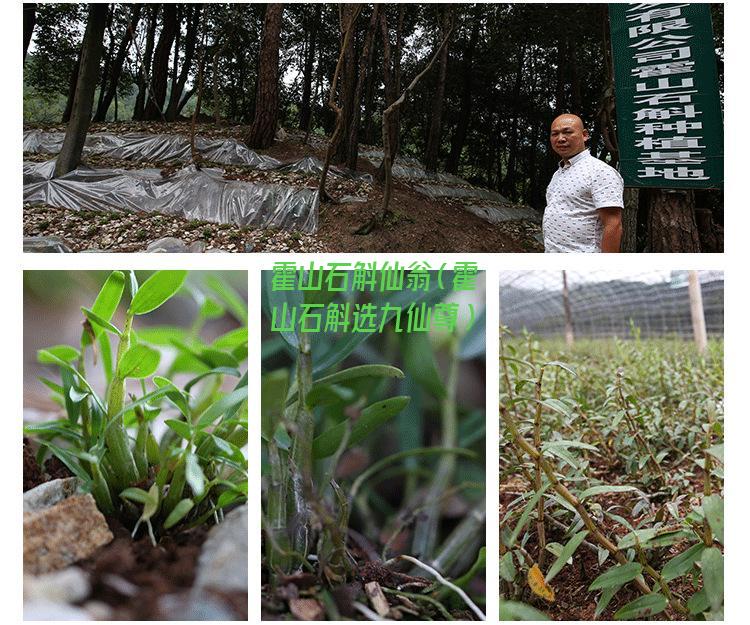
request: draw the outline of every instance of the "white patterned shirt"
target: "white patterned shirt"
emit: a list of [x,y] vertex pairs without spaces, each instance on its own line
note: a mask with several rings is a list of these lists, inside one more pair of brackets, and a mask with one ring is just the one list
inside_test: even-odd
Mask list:
[[618,207],[623,209],[623,189],[624,185],[621,175],[612,167],[594,157],[586,149],[573,157],[565,164],[561,161],[546,191],[546,206],[543,219],[543,228],[545,252],[601,252],[601,241],[603,230],[603,225],[597,211],[602,208]]

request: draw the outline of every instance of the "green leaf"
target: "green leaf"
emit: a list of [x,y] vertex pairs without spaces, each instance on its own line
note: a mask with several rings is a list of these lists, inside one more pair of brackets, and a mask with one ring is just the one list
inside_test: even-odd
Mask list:
[[584,500],[589,497],[601,494],[615,492],[624,492],[638,490],[632,486],[608,485],[602,485],[589,488],[579,495],[579,500]]
[[593,581],[589,587],[589,591],[597,590],[616,586],[619,587],[641,575],[642,569],[642,564],[634,562],[627,562],[629,563],[619,565],[612,567],[600,575]]
[[701,566],[703,577],[703,587],[706,593],[707,598],[712,611],[717,611],[723,606],[724,600],[724,559],[720,550],[714,547],[706,549],[703,553],[701,559]]
[[499,621],[546,621],[551,619],[546,614],[526,604],[520,602],[500,600]]
[[[409,402],[410,398],[406,396],[398,396],[376,402],[363,409],[361,414],[355,424],[351,426],[351,431],[348,446],[356,445],[371,433],[400,412]],[[348,420],[331,428],[313,440],[313,454],[315,458],[325,458],[335,453],[339,446],[349,425]]]
[[[98,319],[109,322],[117,309],[123,294],[125,283],[125,275],[120,271],[113,271],[108,277],[101,289],[89,311]],[[89,346],[92,342],[92,337],[84,330],[81,340],[82,346]],[[101,332],[101,329],[93,327],[94,337],[98,337]],[[101,323],[97,325],[104,327]]]
[[184,421],[177,420],[173,419],[167,419],[164,424],[166,425],[182,438],[188,441],[192,439],[192,430],[190,425]]
[[707,452],[713,456],[717,459],[723,464],[724,462],[724,443],[720,444],[714,445],[707,449]]
[[[397,305],[405,308],[412,303],[416,306],[420,306],[424,302],[428,307],[442,300],[446,294],[437,284],[437,280],[432,280],[428,291],[416,293],[411,291],[403,291],[384,293],[381,298],[376,294],[372,294],[376,304],[388,302],[394,307],[381,321],[387,323],[395,317]],[[344,335],[338,340],[332,342],[330,348],[315,361],[313,372],[315,374],[328,370],[343,360],[373,334],[369,333],[350,333]],[[444,283],[450,279],[450,272],[443,272]],[[264,289],[270,287],[270,283],[268,286],[264,285]],[[262,272],[269,274],[273,272]]]
[[143,344],[136,344],[129,349],[123,356],[118,367],[118,375],[121,379],[130,378],[144,378],[151,375],[157,370],[160,360],[160,353],[156,350],[149,347]]
[[102,329],[106,330],[120,337],[122,336],[122,332],[115,326],[89,309],[82,307],[81,309],[84,314],[91,324],[95,334],[98,336],[101,332]]
[[554,578],[562,569],[567,563],[588,534],[588,529],[575,534],[564,547],[553,564],[548,571],[545,577],[545,582],[550,583]]
[[655,537],[659,530],[655,528],[647,528],[643,529],[632,531],[619,539],[617,545],[619,549],[623,550],[633,547],[637,544],[643,546]]
[[201,305],[199,311],[199,315],[201,318],[208,319],[219,318],[225,314],[225,308],[218,302],[211,298],[206,298]]
[[528,521],[532,511],[536,505],[536,504],[550,486],[550,482],[546,482],[540,490],[536,491],[527,503],[518,521],[514,530],[506,544],[510,548],[514,548],[519,534]]
[[[37,361],[43,364],[58,364],[58,360],[61,360],[67,363],[75,362],[80,356],[80,351],[73,347],[68,345],[57,345],[48,348],[37,350]],[[55,358],[50,358],[51,354]]]
[[142,489],[135,487],[129,487],[120,492],[119,497],[142,504],[154,503],[154,499],[150,493]]
[[476,318],[473,324],[461,339],[459,347],[459,358],[462,360],[467,360],[479,357],[486,353],[486,307]]
[[714,494],[703,498],[703,512],[715,537],[722,545],[724,542],[724,500],[718,495]]
[[248,307],[246,299],[242,297],[225,281],[214,275],[210,275],[206,280],[206,285],[216,294],[219,299],[233,315],[243,326],[247,327],[248,323]]
[[431,395],[439,399],[445,398],[445,387],[436,367],[433,350],[427,333],[411,333],[403,336],[403,355],[405,368],[416,381]]
[[199,463],[196,455],[192,453],[188,453],[186,458],[185,473],[186,480],[195,495],[199,497],[203,494],[205,487],[205,477]]
[[242,386],[222,397],[206,409],[200,416],[196,425],[198,429],[203,429],[214,422],[218,418],[225,414],[230,414],[237,410],[242,403],[247,400],[247,386]]
[[191,499],[185,498],[178,502],[168,516],[163,525],[164,529],[169,529],[185,517],[195,505]]
[[613,586],[603,590],[597,602],[595,613],[595,620],[602,614],[621,587],[622,586]]
[[513,582],[517,574],[517,570],[514,563],[512,551],[509,551],[504,554],[500,560],[500,575],[506,582]]
[[667,598],[658,593],[653,593],[641,597],[629,603],[616,612],[614,616],[616,620],[641,620],[660,613],[667,607],[668,603]]
[[702,543],[698,543],[668,561],[666,565],[662,568],[661,575],[667,583],[686,574],[693,568],[695,562],[699,560],[706,546]]
[[551,366],[559,367],[572,374],[573,376],[578,377],[578,376],[574,369],[565,363],[558,361],[551,361],[544,364],[544,368]]
[[129,310],[129,314],[140,315],[148,313],[159,307],[174,295],[179,290],[183,283],[188,271],[161,270],[154,273],[141,285],[131,302]]
[[690,614],[695,615],[707,611],[710,607],[710,603],[705,588],[693,594],[687,602],[687,607]]

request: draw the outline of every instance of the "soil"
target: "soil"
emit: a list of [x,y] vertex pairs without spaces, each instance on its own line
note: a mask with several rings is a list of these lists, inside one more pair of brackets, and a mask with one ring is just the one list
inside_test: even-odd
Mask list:
[[42,468],[36,461],[35,450],[28,438],[23,437],[23,493],[35,487],[50,480],[72,477],[73,475],[65,465],[55,457],[46,459]]
[[[319,231],[313,235],[292,234],[291,241],[274,233],[268,245],[259,233],[263,231],[201,223],[199,229],[186,228],[186,221],[164,216],[162,223],[155,227],[154,218],[163,216],[139,215],[135,219],[87,210],[76,225],[75,211],[69,210],[24,206],[24,236],[54,235],[63,237],[75,252],[91,247],[92,236],[101,250],[131,252],[144,250],[149,242],[164,236],[178,236],[188,243],[204,239],[208,249],[236,252],[466,252],[481,253],[504,252],[540,252],[544,249],[537,239],[541,231],[539,224],[524,220],[492,224],[467,211],[458,200],[430,198],[417,192],[409,180],[395,180],[390,206],[393,216],[369,234],[359,235],[354,233],[380,212],[383,188],[375,176],[377,167],[360,157],[357,172],[372,174],[374,183],[329,177],[325,187],[335,202],[321,204]],[[291,132],[268,149],[256,151],[287,163],[310,155],[324,161],[327,144],[325,137],[311,135],[305,144],[303,133]],[[173,123],[127,122],[92,124],[90,132],[136,132],[189,134],[190,122],[182,121]],[[274,178],[296,186],[317,186],[317,178],[297,174],[259,173],[235,166],[221,166],[227,171],[226,178],[253,180]],[[248,127],[199,123],[196,132],[202,136],[243,138]],[[90,157],[91,164],[96,166],[161,167],[159,163],[137,163]],[[351,196],[368,197],[366,202],[340,202],[341,197]],[[224,230],[222,236],[201,233],[207,228]],[[28,155],[33,160],[46,160],[46,155]],[[52,126],[46,130],[64,131],[64,127]],[[106,233],[105,244],[98,243]]]
[[[616,611],[640,596],[640,592],[631,584],[619,590],[603,613],[595,620],[596,605],[600,593],[587,590],[593,580],[612,566],[611,556],[599,567],[597,553],[583,545],[576,551],[572,565],[564,566],[552,583],[556,597],[552,604],[533,594],[529,588],[525,589],[522,600],[548,615],[551,620],[571,621],[613,620]],[[635,502],[634,495],[630,492],[599,494],[589,500],[599,504],[605,509],[624,517],[636,528],[646,515],[635,517],[630,513]],[[500,483],[500,519],[507,513],[508,507],[519,494],[527,491],[527,484],[522,476],[509,476]],[[612,463],[596,457],[592,459],[591,473],[596,475],[605,483],[616,483],[623,470],[616,461]],[[690,546],[686,541],[662,549],[658,555],[656,550],[650,550],[651,563],[658,568]],[[627,529],[606,515],[598,521],[601,530],[615,542],[627,533]],[[674,596],[684,602],[695,592],[689,579],[681,578],[670,582],[669,587]],[[564,531],[548,522],[546,528],[546,542],[565,542]],[[686,616],[669,607],[664,611],[651,620],[686,620]],[[525,548],[535,560],[538,555],[537,535],[533,533]],[[698,470],[692,478],[696,484],[702,485],[702,471]],[[685,500],[682,505],[689,507],[691,502]],[[680,473],[680,467],[674,467],[674,473]],[[653,559],[661,556],[661,565]]]
[[[187,597],[195,579],[198,558],[210,527],[205,525],[181,531],[161,538],[155,547],[146,534],[133,541],[128,530],[116,517],[105,517],[114,537],[113,541],[99,550],[94,556],[76,564],[91,575],[92,591],[86,601],[98,601],[107,604],[112,610],[111,620],[170,620],[170,616],[159,609],[160,598],[171,595]],[[32,445],[28,439],[23,439],[23,475],[24,491],[56,478],[73,476],[56,458],[48,459],[42,469],[37,463]],[[238,620],[248,620],[248,594],[240,592],[216,592],[217,596],[232,608]]]

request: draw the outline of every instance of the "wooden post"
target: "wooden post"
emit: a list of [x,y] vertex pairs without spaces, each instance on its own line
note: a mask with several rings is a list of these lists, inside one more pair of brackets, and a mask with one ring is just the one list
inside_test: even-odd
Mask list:
[[567,347],[572,347],[574,343],[574,336],[572,316],[570,304],[566,271],[562,270],[563,286],[563,304],[565,316],[565,337]]
[[688,281],[689,293],[691,316],[694,338],[697,348],[702,355],[705,351],[707,346],[707,336],[701,289],[700,283],[697,271],[691,270],[688,274]]

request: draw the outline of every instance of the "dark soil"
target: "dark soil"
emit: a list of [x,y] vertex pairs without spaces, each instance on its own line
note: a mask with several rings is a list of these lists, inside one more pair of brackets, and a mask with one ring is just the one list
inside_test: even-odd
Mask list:
[[[555,593],[555,602],[549,603],[535,595],[526,587],[522,599],[548,615],[552,620],[567,621],[593,621],[600,592],[592,592],[587,589],[593,581],[612,566],[613,561],[611,556],[599,567],[597,553],[583,545],[575,553],[572,565],[565,566],[552,582]],[[592,499],[604,509],[622,516],[636,527],[645,516],[635,517],[631,514],[635,500],[631,492],[600,494]],[[527,483],[521,476],[510,476],[500,484],[500,517],[502,518],[518,493],[527,492]],[[596,620],[613,620],[615,612],[642,594],[631,584],[618,591],[607,608]],[[612,463],[593,457],[591,471],[606,483],[616,483],[623,472],[615,459]],[[663,549],[658,554],[656,549],[649,552],[652,563],[657,569],[690,546],[686,541]],[[627,533],[627,529],[609,517],[605,516],[598,521],[601,530],[615,542]],[[696,591],[686,577],[670,582],[670,589],[674,596],[684,602]],[[546,541],[565,543],[565,536],[561,529],[546,523]],[[651,620],[686,620],[686,616],[669,607],[663,612]],[[524,548],[536,559],[539,550],[535,532]],[[702,472],[698,471],[694,478],[696,485],[702,485]],[[658,556],[662,557],[660,563],[653,560]],[[687,499],[682,505],[690,506]]]
[[24,492],[41,484],[51,480],[72,477],[73,475],[64,464],[54,457],[46,459],[43,467],[40,467],[36,460],[35,453],[36,452],[28,438],[23,437],[23,490]]
[[[92,582],[92,593],[88,600],[102,601],[112,607],[114,620],[167,620],[170,616],[159,612],[159,601],[164,595],[186,593],[192,587],[198,557],[209,528],[203,526],[162,538],[155,548],[146,534],[134,541],[130,536],[130,531],[116,519],[108,517],[107,522],[115,538],[111,543],[99,550],[95,556],[80,563],[81,568],[89,572]],[[243,611],[246,615],[246,606]]]

